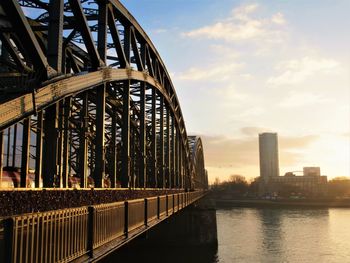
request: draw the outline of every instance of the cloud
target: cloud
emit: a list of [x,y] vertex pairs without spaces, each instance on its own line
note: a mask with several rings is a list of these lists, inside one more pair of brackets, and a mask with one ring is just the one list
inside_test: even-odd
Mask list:
[[287,98],[283,100],[279,103],[279,106],[288,108],[305,106],[319,104],[323,104],[328,103],[333,101],[329,98],[325,98],[324,96],[317,94],[302,92],[291,92],[293,93],[289,94]]
[[281,42],[283,33],[282,31],[273,28],[273,26],[281,26],[285,24],[285,20],[283,14],[281,13],[274,14],[271,19],[256,19],[252,17],[256,12],[259,6],[256,4],[252,4],[248,5],[243,5],[232,10],[231,16],[224,20],[219,21],[213,24],[205,26],[183,33],[183,36],[193,38],[203,38],[219,40],[223,40],[229,42],[233,42],[251,40],[257,40],[273,42]]
[[245,135],[252,136],[256,136],[260,133],[265,132],[269,132],[270,130],[265,128],[259,127],[244,127],[239,130]]
[[242,65],[237,63],[230,63],[226,64],[220,65],[214,64],[207,68],[191,67],[190,69],[185,72],[179,73],[177,77],[182,80],[188,80],[195,81],[199,80],[218,81],[225,81],[229,79],[234,75],[236,74],[238,69],[242,67]]
[[[201,136],[204,146],[206,166],[217,167],[230,167],[237,168],[251,166],[259,166],[258,132],[265,131],[258,127],[244,127],[241,131],[250,136],[243,138],[234,139],[224,136]],[[306,148],[313,142],[318,139],[318,136],[312,135],[296,137],[289,137],[279,136],[279,153],[281,166],[288,166],[293,165],[303,160],[302,150]]]
[[308,136],[294,137],[289,137],[279,136],[279,148],[282,150],[290,150],[301,149],[305,148],[310,144],[315,141],[320,137],[316,135],[306,135]]
[[253,13],[258,9],[259,5],[255,3],[256,4],[252,4],[244,5],[240,6],[232,10],[232,15],[234,19],[245,21],[250,20],[249,15]]
[[286,21],[283,14],[282,13],[278,13],[274,15],[273,15],[271,19],[271,23],[272,22],[278,25],[282,25],[286,24]]
[[162,34],[168,32],[168,30],[164,28],[157,28],[159,29],[155,29],[151,31],[151,33],[156,34]]
[[282,62],[275,69],[280,72],[277,77],[271,77],[267,80],[267,84],[275,86],[287,85],[296,84],[300,83],[304,81],[308,78],[317,74],[326,74],[335,73],[339,72],[340,68],[338,62],[332,59],[320,58],[313,58],[306,56],[300,59],[294,59]]

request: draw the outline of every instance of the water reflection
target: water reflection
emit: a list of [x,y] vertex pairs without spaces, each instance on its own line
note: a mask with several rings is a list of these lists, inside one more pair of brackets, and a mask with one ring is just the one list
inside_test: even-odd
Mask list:
[[136,245],[134,244],[125,246],[119,251],[107,257],[100,262],[126,262],[130,263],[137,262],[168,263],[193,263],[197,262],[204,263],[215,263],[219,262],[217,255],[217,249],[212,248],[198,247],[185,247],[180,245],[172,248],[166,247],[167,244],[163,244],[165,245],[160,247],[159,246],[153,247],[146,245],[147,240],[138,240]]
[[280,210],[264,209],[259,209],[257,214],[260,218],[261,232],[261,250],[262,258],[272,260],[271,256],[272,254],[274,259],[283,258],[283,238],[284,240],[282,229],[282,217],[283,215]]
[[264,263],[285,262],[312,262],[323,263],[350,262],[350,209],[270,209],[236,208],[227,210],[217,210],[217,217],[219,250],[205,248],[177,246],[169,248],[166,243],[159,245],[151,244],[144,238],[125,247],[116,254],[102,262],[131,262],[192,263],[221,263],[260,262]]

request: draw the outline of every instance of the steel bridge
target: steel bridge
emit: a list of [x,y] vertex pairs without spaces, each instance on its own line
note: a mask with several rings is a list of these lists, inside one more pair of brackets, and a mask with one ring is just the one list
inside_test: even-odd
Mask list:
[[186,189],[205,188],[207,184],[201,140],[197,137],[188,136],[180,106],[173,84],[161,58],[148,36],[126,8],[118,0],[55,0],[45,1],[35,0],[2,0],[0,6],[0,38],[1,42],[0,69],[0,137],[1,171],[19,172],[18,187],[29,187],[31,180],[35,187],[67,187],[78,184],[82,188],[92,187],[99,188],[175,188]]
[[[146,199],[129,200],[119,203],[85,206],[64,210],[12,216],[4,221],[6,245],[11,247],[7,261],[37,261],[43,254],[51,258],[40,259],[45,262],[68,261],[86,254],[91,256],[94,249],[117,237],[128,238],[130,230],[145,228],[176,212],[201,197],[208,184],[201,139],[196,136],[188,136],[178,98],[169,74],[159,54],[147,35],[135,19],[118,0],[0,0],[0,191],[17,192],[56,189],[67,191],[74,188],[104,190],[148,192]],[[78,244],[65,247],[77,234],[82,243],[79,251]],[[45,244],[49,252],[38,251],[38,247]],[[104,224],[109,222],[111,229],[104,228]],[[120,221],[117,226],[113,222],[117,217]],[[154,191],[154,197],[150,197],[149,191]],[[93,235],[98,236],[101,240],[97,242]],[[23,248],[17,244],[26,244]]]

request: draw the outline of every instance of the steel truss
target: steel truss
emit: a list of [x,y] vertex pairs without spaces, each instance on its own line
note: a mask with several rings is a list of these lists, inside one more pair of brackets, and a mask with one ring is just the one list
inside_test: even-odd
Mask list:
[[21,187],[27,187],[29,178],[32,173],[36,187],[69,187],[76,181],[81,187],[142,188],[205,188],[207,184],[201,140],[187,136],[185,125],[180,106],[173,84],[163,62],[151,41],[137,22],[118,0],[2,0],[0,4],[0,144],[0,172],[19,166]]

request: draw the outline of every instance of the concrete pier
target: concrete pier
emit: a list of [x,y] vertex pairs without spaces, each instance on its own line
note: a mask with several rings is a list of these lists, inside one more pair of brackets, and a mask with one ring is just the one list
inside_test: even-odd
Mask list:
[[217,253],[217,233],[216,212],[213,203],[210,199],[205,198],[196,202],[175,215],[169,218],[112,254],[106,257],[102,262],[117,262],[117,260],[124,262],[136,262],[141,260],[145,262],[215,262]]

